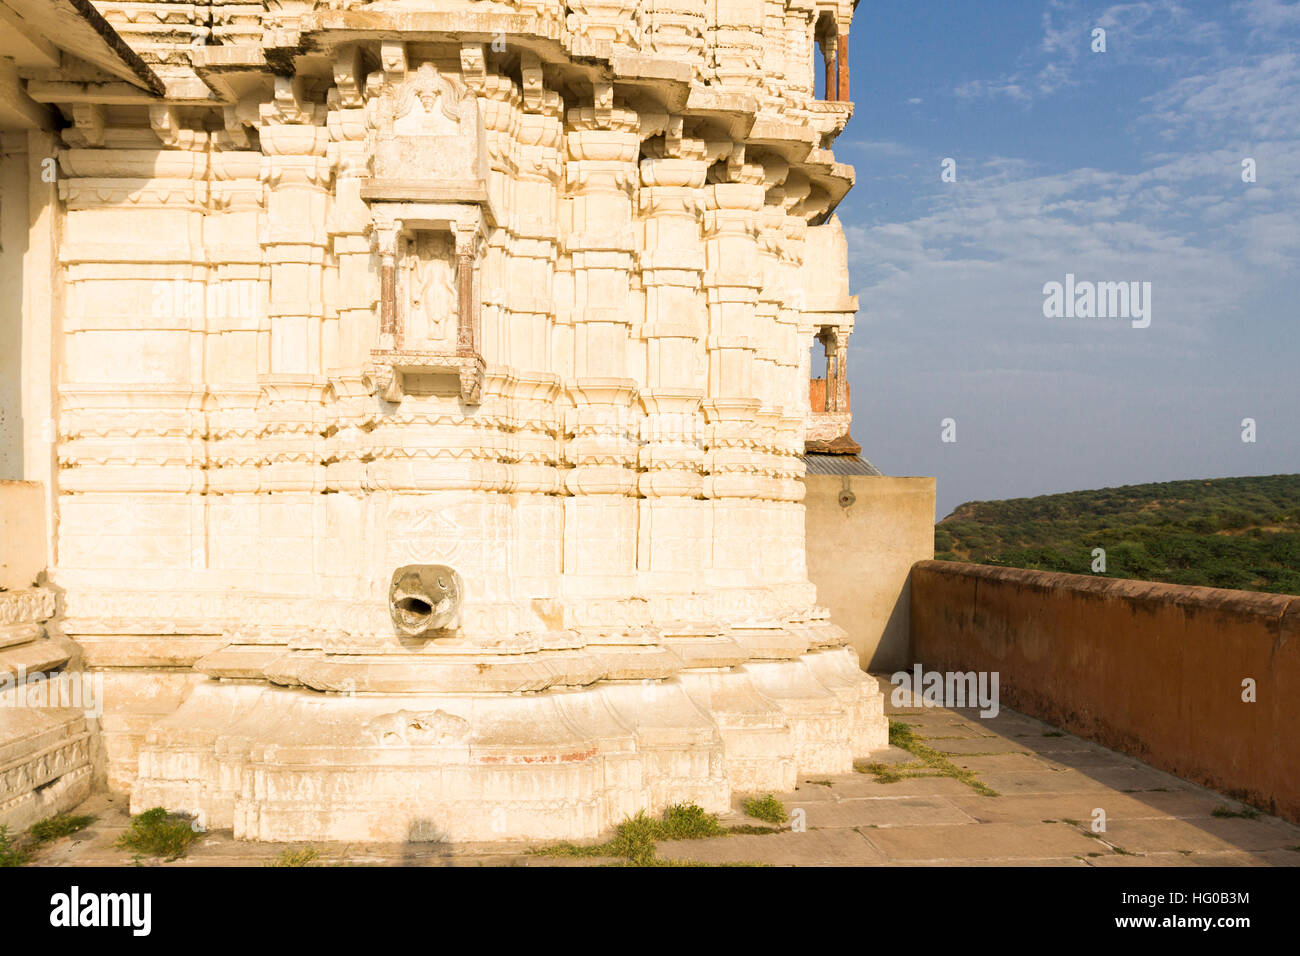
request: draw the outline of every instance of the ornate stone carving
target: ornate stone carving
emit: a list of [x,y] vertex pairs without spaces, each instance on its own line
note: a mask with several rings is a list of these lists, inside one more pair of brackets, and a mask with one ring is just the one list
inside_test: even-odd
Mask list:
[[421,232],[408,241],[405,262],[405,288],[406,318],[403,344],[413,349],[446,350],[456,347],[456,321],[459,315],[459,293],[457,280],[458,258],[455,253],[455,241],[450,235],[433,232]]
[[373,90],[368,85],[367,115],[374,134],[374,179],[405,185],[411,198],[418,198],[411,187],[458,184],[470,186],[483,180],[481,125],[474,99],[458,92],[455,86],[428,61],[410,72],[402,73],[394,62],[385,67],[384,81]]
[[469,723],[463,719],[439,710],[428,712],[413,712],[404,710],[372,719],[367,726],[379,745],[384,747],[403,746],[442,746],[463,741],[469,730]]
[[[492,839],[491,811],[511,807],[509,836],[591,837],[632,808],[689,800],[722,810],[735,788],[789,789],[797,772],[841,770],[883,740],[884,717],[803,572],[802,452],[819,419],[810,407],[808,352],[823,329],[846,343],[854,311],[841,228],[831,213],[853,180],[830,150],[852,107],[813,101],[812,46],[831,20],[844,37],[853,5],[807,0],[582,0],[218,3],[200,24],[190,5],[137,3],[143,16],[166,5],[165,31],[131,28],[166,75],[165,97],[102,96],[86,81],[67,103],[55,221],[58,384],[56,529],[63,630],[119,681],[133,716],[108,744],[110,780],[132,787],[135,807],[204,805],[210,824],[256,839],[404,839],[417,812],[453,839]],[[454,566],[460,608],[446,621],[432,588],[395,623],[388,601],[394,567]],[[167,39],[210,29],[215,42],[193,51]],[[7,619],[0,599],[0,643],[37,625]],[[848,415],[836,377],[833,414]],[[312,751],[283,746],[290,728]]]

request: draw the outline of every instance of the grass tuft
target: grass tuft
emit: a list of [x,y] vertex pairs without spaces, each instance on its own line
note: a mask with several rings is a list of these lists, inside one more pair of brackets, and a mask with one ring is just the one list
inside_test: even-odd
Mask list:
[[656,841],[663,840],[700,839],[726,835],[729,831],[720,824],[716,816],[693,804],[679,804],[669,807],[659,819],[647,816],[642,810],[619,825],[610,840],[602,844],[584,845],[565,842],[535,848],[529,851],[533,855],[573,858],[619,858],[623,865],[646,866],[687,865],[658,859],[656,855]]
[[31,861],[36,850],[42,846],[82,830],[96,820],[94,816],[61,813],[34,823],[23,837],[15,837],[9,831],[7,826],[0,826],[0,867],[15,867],[25,865]]
[[190,816],[183,814],[170,814],[165,808],[155,807],[132,818],[131,828],[115,842],[117,847],[136,851],[136,855],[146,854],[172,861],[185,855],[190,845],[198,838]]
[[784,824],[788,818],[788,814],[784,804],[770,793],[762,797],[745,800],[742,805],[743,810],[748,816],[771,823],[779,825]]
[[908,778],[936,776],[937,774],[927,771],[926,764],[920,761],[912,761],[902,764],[872,763],[854,766],[857,772],[873,774],[879,783],[894,783]]
[[312,865],[317,861],[319,854],[314,848],[309,847],[297,850],[285,849],[278,858],[265,864],[269,867],[307,867]]
[[660,827],[661,835],[657,838],[670,840],[683,839],[700,839],[725,835],[727,831],[719,822],[716,816],[708,813],[695,804],[678,804],[670,807],[665,811]]
[[1233,818],[1254,819],[1261,815],[1259,811],[1252,807],[1244,806],[1240,809],[1234,810],[1226,805],[1216,805],[1211,812],[1211,816],[1222,818]]
[[7,826],[0,825],[0,868],[9,867],[22,867],[30,860],[30,851],[14,839],[10,834]]
[[911,725],[901,721],[889,720],[888,737],[889,745],[911,751],[911,746],[917,743],[919,739],[913,730]]
[[877,763],[854,766],[858,772],[873,773],[879,783],[892,783],[909,778],[931,776],[948,776],[965,784],[984,796],[999,796],[998,792],[984,784],[973,771],[960,768],[950,760],[948,756],[926,745],[907,723],[891,720],[889,724],[889,743],[914,755],[920,761],[894,765]]
[[28,830],[28,834],[37,846],[54,841],[81,831],[94,822],[96,818],[91,815],[73,815],[65,813],[61,813],[33,824]]

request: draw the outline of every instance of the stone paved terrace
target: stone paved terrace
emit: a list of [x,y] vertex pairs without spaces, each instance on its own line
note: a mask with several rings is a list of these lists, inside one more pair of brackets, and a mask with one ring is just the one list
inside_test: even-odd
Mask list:
[[[1263,814],[1252,817],[1214,815],[1215,808],[1242,811],[1237,802],[1005,708],[996,718],[982,719],[974,709],[894,708],[886,703],[892,719],[908,723],[919,740],[999,795],[988,797],[954,776],[915,776],[884,783],[872,772],[802,781],[795,792],[777,795],[789,810],[803,809],[807,830],[658,843],[657,859],[717,864],[759,863],[772,865],[1280,866],[1300,865],[1300,827]],[[365,844],[316,844],[313,865],[518,866],[599,865],[617,861],[604,858],[569,859],[527,854],[519,845]],[[33,863],[48,866],[132,865],[131,854],[112,845],[129,823],[124,799],[97,795],[76,812],[96,815],[94,825],[39,852]],[[228,831],[206,834],[183,858],[166,866],[261,866],[307,845],[237,843]],[[914,754],[893,746],[877,760],[884,766],[905,767],[916,762]],[[1090,836],[1090,822],[1097,807],[1107,811],[1106,833]],[[758,824],[744,816],[737,803],[734,815],[723,819],[726,825]]]

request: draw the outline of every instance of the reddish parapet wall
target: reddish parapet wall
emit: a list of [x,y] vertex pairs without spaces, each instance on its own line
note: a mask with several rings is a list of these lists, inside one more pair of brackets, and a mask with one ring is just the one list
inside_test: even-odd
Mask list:
[[[1295,822],[1300,822],[1300,597],[923,560],[912,568],[910,615],[914,654],[927,671],[999,671],[1001,703]],[[1254,681],[1255,703],[1243,699],[1247,679]]]

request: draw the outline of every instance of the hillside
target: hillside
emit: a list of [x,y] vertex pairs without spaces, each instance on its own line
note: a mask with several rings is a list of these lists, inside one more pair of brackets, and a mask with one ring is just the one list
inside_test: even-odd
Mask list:
[[1300,474],[1153,483],[1025,498],[963,504],[935,527],[935,550],[937,559],[1087,574],[1092,573],[1093,548],[1105,548],[1106,576],[1300,595]]

